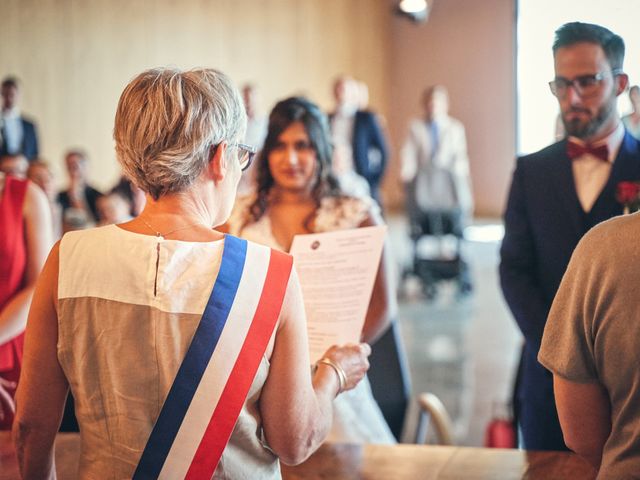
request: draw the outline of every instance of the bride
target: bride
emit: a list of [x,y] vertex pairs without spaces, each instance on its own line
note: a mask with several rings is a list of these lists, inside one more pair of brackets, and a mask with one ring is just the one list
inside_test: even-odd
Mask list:
[[[231,234],[284,251],[289,251],[294,235],[379,225],[383,223],[378,205],[369,197],[352,197],[343,193],[331,171],[331,157],[332,151],[326,118],[317,106],[304,98],[292,97],[278,103],[270,113],[267,137],[257,167],[257,183],[254,194],[238,199],[227,225]],[[364,379],[357,388],[338,397],[335,402],[333,426],[329,440],[338,442],[381,443],[395,443],[394,439],[371,393],[370,384]],[[390,274],[390,254],[385,246],[378,270],[362,333],[362,341],[372,344],[385,332],[396,312],[394,290]]]

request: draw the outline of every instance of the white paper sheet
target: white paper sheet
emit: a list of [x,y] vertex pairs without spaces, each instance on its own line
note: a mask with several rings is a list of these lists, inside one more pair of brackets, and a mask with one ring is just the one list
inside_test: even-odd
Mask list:
[[294,237],[290,252],[294,258],[294,264],[300,279],[307,317],[310,354],[312,362],[319,360],[324,352],[333,344],[355,343],[359,342],[379,263],[387,228],[386,226],[376,226],[318,234],[298,235]]

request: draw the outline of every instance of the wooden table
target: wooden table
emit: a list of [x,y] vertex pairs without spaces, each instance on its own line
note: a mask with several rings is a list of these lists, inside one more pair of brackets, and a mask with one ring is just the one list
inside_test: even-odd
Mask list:
[[283,478],[290,480],[330,479],[339,480],[363,479],[368,480],[412,480],[416,479],[425,480],[482,480],[490,479],[501,480],[523,479],[532,480],[552,480],[579,479],[590,480],[595,478],[595,472],[586,462],[572,453],[560,452],[530,452],[520,450],[430,446],[405,444],[396,446],[372,445],[325,444],[307,461],[296,467],[283,467]]
[[[74,479],[77,475],[80,439],[78,433],[59,433],[56,438],[56,465],[59,480]],[[9,432],[0,431],[0,480],[15,480],[20,479],[19,471],[12,440]]]
[[[411,445],[384,446],[372,445],[325,444],[307,461],[296,467],[283,467],[283,479],[288,480],[429,480],[433,479],[444,480],[484,480],[488,479],[503,480],[521,479],[534,480],[595,479],[595,473],[588,464],[574,454],[562,452],[530,452],[517,450]],[[58,434],[56,442],[56,459],[59,480],[75,479],[79,452],[79,434]],[[0,432],[0,480],[13,480],[19,478],[14,449],[8,432]]]

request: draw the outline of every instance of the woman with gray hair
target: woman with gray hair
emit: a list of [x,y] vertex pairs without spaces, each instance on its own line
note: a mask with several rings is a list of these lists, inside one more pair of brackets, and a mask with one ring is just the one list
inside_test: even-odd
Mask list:
[[298,281],[289,255],[212,230],[230,215],[241,171],[250,164],[252,149],[237,142],[243,137],[246,119],[239,94],[226,76],[213,70],[180,71],[156,68],[142,73],[127,86],[117,107],[114,134],[118,159],[130,180],[147,193],[147,203],[140,216],[126,223],[66,234],[52,251],[38,283],[29,319],[14,434],[21,472],[25,478],[47,478],[53,474],[53,443],[69,386],[75,399],[81,439],[79,478],[280,478],[278,458],[289,465],[301,462],[317,448],[330,429],[333,397],[356,386],[368,368],[369,345],[348,345],[329,349],[310,378],[304,309]]

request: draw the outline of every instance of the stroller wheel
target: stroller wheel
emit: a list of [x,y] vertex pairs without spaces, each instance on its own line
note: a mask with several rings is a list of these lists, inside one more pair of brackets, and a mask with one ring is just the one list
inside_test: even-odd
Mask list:
[[423,293],[425,297],[428,300],[434,300],[437,294],[437,289],[435,285],[431,284],[423,284]]
[[459,282],[459,284],[458,288],[460,296],[465,296],[471,294],[473,290],[473,286],[470,281],[466,280],[463,280]]

